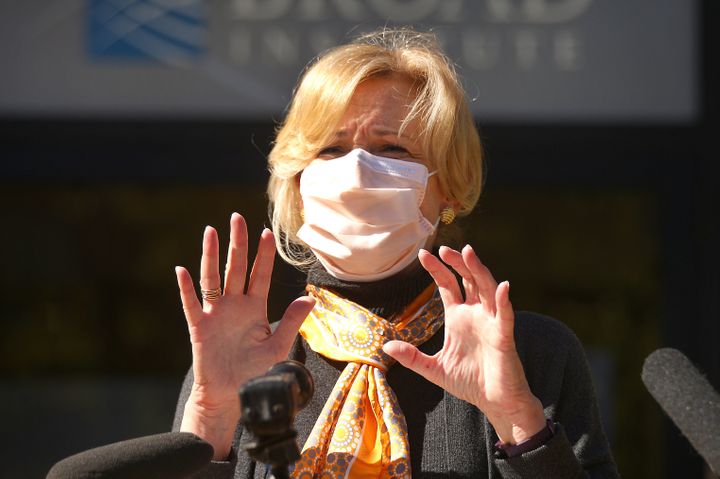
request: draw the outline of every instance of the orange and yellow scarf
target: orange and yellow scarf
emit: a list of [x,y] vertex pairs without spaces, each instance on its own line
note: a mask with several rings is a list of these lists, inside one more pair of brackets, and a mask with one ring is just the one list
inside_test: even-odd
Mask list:
[[310,285],[307,292],[317,300],[315,307],[303,323],[300,332],[314,351],[330,359],[348,362],[335,385],[305,445],[292,473],[293,478],[411,478],[407,428],[404,415],[386,378],[386,372],[395,361],[382,351],[383,343],[396,339],[419,345],[430,339],[443,324],[443,305],[434,283],[408,306],[396,322],[391,322],[376,315],[359,305],[338,296],[327,290]]

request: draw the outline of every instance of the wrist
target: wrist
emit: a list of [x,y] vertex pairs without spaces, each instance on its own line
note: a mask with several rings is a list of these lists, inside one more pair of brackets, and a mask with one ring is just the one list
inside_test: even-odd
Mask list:
[[505,444],[498,440],[495,445],[496,457],[503,458],[509,458],[521,455],[534,450],[544,445],[554,437],[555,433],[555,425],[551,419],[547,419],[545,427],[530,438],[515,445]]
[[210,392],[202,386],[193,383],[188,399],[186,407],[189,405],[196,410],[197,413],[209,418],[225,416],[235,412],[239,415],[240,406],[239,403],[239,396],[237,392],[233,390],[226,393],[220,394],[216,392]]
[[180,429],[183,432],[190,432],[198,436],[212,445],[214,449],[213,460],[225,460],[229,455],[236,428],[240,417],[240,410],[239,399],[236,395],[233,400],[209,401],[201,395],[191,392],[185,407]]
[[529,439],[542,430],[547,426],[547,422],[541,402],[534,395],[530,400],[522,406],[512,410],[510,413],[500,414],[493,417],[488,416],[488,419],[493,426],[502,444],[513,445],[519,444]]

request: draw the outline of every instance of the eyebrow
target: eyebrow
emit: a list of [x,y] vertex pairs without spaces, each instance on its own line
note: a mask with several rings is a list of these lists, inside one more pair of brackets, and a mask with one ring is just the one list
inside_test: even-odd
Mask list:
[[[394,130],[389,128],[383,127],[370,127],[370,132],[375,135],[384,136],[394,136],[399,137],[399,130]],[[343,138],[349,135],[347,131],[343,129],[338,131],[334,134],[336,138]]]

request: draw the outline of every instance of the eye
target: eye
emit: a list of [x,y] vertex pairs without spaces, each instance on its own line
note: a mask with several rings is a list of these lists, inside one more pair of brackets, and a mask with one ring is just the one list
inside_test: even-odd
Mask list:
[[318,154],[318,158],[330,159],[331,158],[336,158],[343,155],[344,153],[343,149],[338,146],[330,146],[324,148],[320,150]]
[[390,156],[396,158],[407,157],[411,156],[407,149],[399,145],[395,144],[385,144],[381,149],[382,152],[386,154],[386,156]]

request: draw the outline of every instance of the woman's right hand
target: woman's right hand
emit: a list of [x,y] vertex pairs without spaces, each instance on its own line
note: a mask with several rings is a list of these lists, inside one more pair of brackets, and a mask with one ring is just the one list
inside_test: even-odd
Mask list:
[[[191,432],[211,443],[215,450],[214,459],[221,460],[227,458],[240,414],[238,390],[248,380],[264,373],[274,364],[285,359],[301,324],[314,305],[314,300],[306,296],[297,299],[289,305],[276,331],[271,332],[267,316],[267,300],[275,253],[275,244],[272,232],[266,228],[261,234],[257,253],[246,289],[245,280],[247,271],[248,239],[246,222],[240,214],[233,213],[230,223],[230,241],[225,271],[224,292],[216,299],[204,299],[202,303],[198,299],[191,276],[185,268],[177,267],[176,272],[183,308],[188,326],[192,348],[194,381],[184,412],[181,431]],[[204,232],[200,279],[201,290],[217,290],[222,287],[219,268],[219,244],[217,230],[208,226]]]

